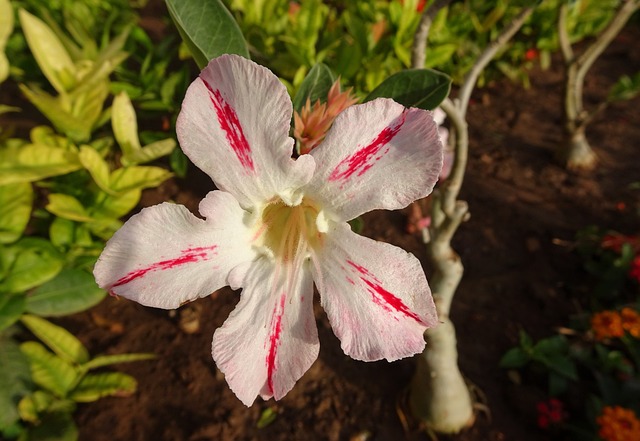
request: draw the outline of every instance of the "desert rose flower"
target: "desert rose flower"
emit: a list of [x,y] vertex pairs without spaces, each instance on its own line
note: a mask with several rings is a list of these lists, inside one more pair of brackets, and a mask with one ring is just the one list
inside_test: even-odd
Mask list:
[[436,311],[427,281],[418,259],[399,248],[354,234],[346,222],[372,209],[398,209],[431,193],[442,165],[442,149],[431,113],[413,108],[408,109],[386,98],[347,108],[336,119],[323,142],[309,153],[292,160],[293,140],[289,137],[292,104],[284,86],[269,70],[239,56],[227,55],[212,60],[188,89],[176,127],[181,147],[192,161],[214,180],[219,190],[210,192],[198,206],[202,219],[191,214],[184,206],[166,203],[147,208],[131,218],[107,244],[93,271],[99,285],[112,293],[156,308],[173,309],[184,303],[205,296],[226,285],[243,289],[238,305],[213,336],[212,355],[231,388],[243,403],[250,406],[256,397],[281,399],[318,357],[319,344],[312,306],[314,281],[326,313],[345,353],[358,360],[395,360],[421,352],[425,346],[423,332],[437,323]]

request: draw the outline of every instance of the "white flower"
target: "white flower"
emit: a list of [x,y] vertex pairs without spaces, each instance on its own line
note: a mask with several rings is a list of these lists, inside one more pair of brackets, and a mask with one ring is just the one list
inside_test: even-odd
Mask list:
[[293,140],[289,137],[292,104],[284,86],[269,70],[243,58],[227,54],[211,61],[188,89],[176,127],[181,147],[194,164],[210,175],[220,190],[210,192],[198,207],[203,220],[191,214],[185,207],[168,203],[147,208],[130,219],[107,244],[93,271],[99,285],[112,293],[152,307],[172,309],[227,285],[243,289],[238,305],[213,338],[212,356],[239,400],[250,406],[259,394],[263,399],[283,397],[318,357],[319,344],[312,306],[314,281],[331,324],[345,353],[358,360],[395,360],[421,352],[425,346],[423,331],[437,324],[436,310],[419,260],[399,248],[354,234],[346,222],[372,209],[398,209],[430,193],[442,166],[442,148],[431,112],[404,107],[386,98],[350,107],[338,116],[322,144],[308,154],[292,160]]

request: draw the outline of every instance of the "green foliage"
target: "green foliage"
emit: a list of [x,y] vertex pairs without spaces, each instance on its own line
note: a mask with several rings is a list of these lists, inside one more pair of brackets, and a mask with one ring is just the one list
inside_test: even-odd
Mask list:
[[325,101],[331,87],[335,81],[335,79],[330,69],[324,63],[319,63],[313,66],[300,85],[298,90],[293,99],[293,105],[295,110],[299,112],[309,99],[312,104],[318,100]]
[[380,97],[385,97],[393,99],[404,106],[420,108],[427,110],[433,110],[448,96],[451,85],[451,81],[449,77],[441,73],[428,69],[420,69],[416,70],[406,70],[395,74],[387,78],[366,97],[365,102]]
[[167,0],[166,3],[172,18],[179,32],[199,67],[203,68],[211,59],[223,54],[233,53],[249,58],[246,43],[237,24],[222,2],[218,0],[203,2],[196,0]]
[[8,0],[0,0],[0,83],[6,80],[9,74],[9,63],[5,53],[5,48],[7,41],[13,30],[14,17],[11,5]]

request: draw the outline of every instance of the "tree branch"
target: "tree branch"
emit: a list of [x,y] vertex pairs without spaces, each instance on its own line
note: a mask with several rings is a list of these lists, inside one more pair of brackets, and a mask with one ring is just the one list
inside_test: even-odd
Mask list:
[[466,76],[463,84],[460,90],[459,97],[459,107],[462,117],[466,117],[466,113],[472,90],[475,86],[477,79],[480,74],[495,55],[513,36],[518,31],[534,10],[533,5],[522,9],[518,15],[513,20],[501,33],[498,37],[489,44],[474,64],[471,70]]
[[426,48],[429,31],[433,20],[439,11],[450,4],[453,0],[435,0],[422,14],[421,19],[415,34],[412,49],[412,60],[411,62],[412,68],[417,69],[424,68],[426,56]]
[[559,43],[562,55],[566,65],[570,64],[573,60],[574,56],[569,37],[567,27],[567,20],[568,8],[566,3],[563,3],[560,7],[558,21],[558,25]]

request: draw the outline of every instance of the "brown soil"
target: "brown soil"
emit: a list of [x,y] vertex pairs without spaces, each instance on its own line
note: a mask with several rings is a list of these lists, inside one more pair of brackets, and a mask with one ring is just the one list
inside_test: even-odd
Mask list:
[[[535,403],[546,396],[544,390],[528,385],[516,386],[497,365],[502,354],[517,342],[518,330],[525,329],[536,338],[551,334],[576,308],[576,301],[587,288],[583,269],[571,246],[577,230],[592,224],[637,234],[637,218],[631,211],[640,207],[638,193],[628,189],[628,184],[640,180],[640,156],[636,153],[640,135],[638,101],[616,104],[593,122],[587,134],[601,161],[594,173],[585,175],[568,172],[553,162],[553,150],[561,138],[560,117],[561,75],[558,62],[551,72],[532,71],[530,90],[501,80],[476,93],[469,114],[471,145],[468,172],[461,197],[469,202],[472,218],[461,227],[453,242],[465,265],[465,275],[453,305],[452,318],[457,326],[462,370],[483,398],[475,426],[449,439],[461,441],[529,441],[554,438],[535,427]],[[281,402],[257,400],[251,409],[243,406],[230,390],[209,355],[213,332],[227,317],[239,298],[238,293],[226,288],[175,312],[151,309],[123,299],[108,298],[95,309],[61,320],[94,353],[154,352],[158,359],[116,366],[139,380],[138,392],[127,398],[107,398],[80,407],[76,415],[82,440],[100,441],[311,440],[428,440],[428,435],[412,426],[408,432],[403,427],[399,402],[413,371],[414,361],[363,363],[344,356],[321,308],[315,307],[321,345],[320,358]],[[588,76],[585,95],[587,104],[600,101],[619,74],[640,71],[640,46],[634,43],[640,36],[638,29],[631,29],[615,41]],[[404,247],[425,262],[425,251],[419,237],[406,234],[405,212],[376,212],[365,215],[365,235]],[[196,169],[184,180],[176,179],[144,197],[145,206],[172,198],[196,211],[198,202],[214,185]],[[257,420],[267,408],[277,413],[274,422],[260,429]],[[196,333],[185,333],[180,322],[195,317],[200,323]]]

